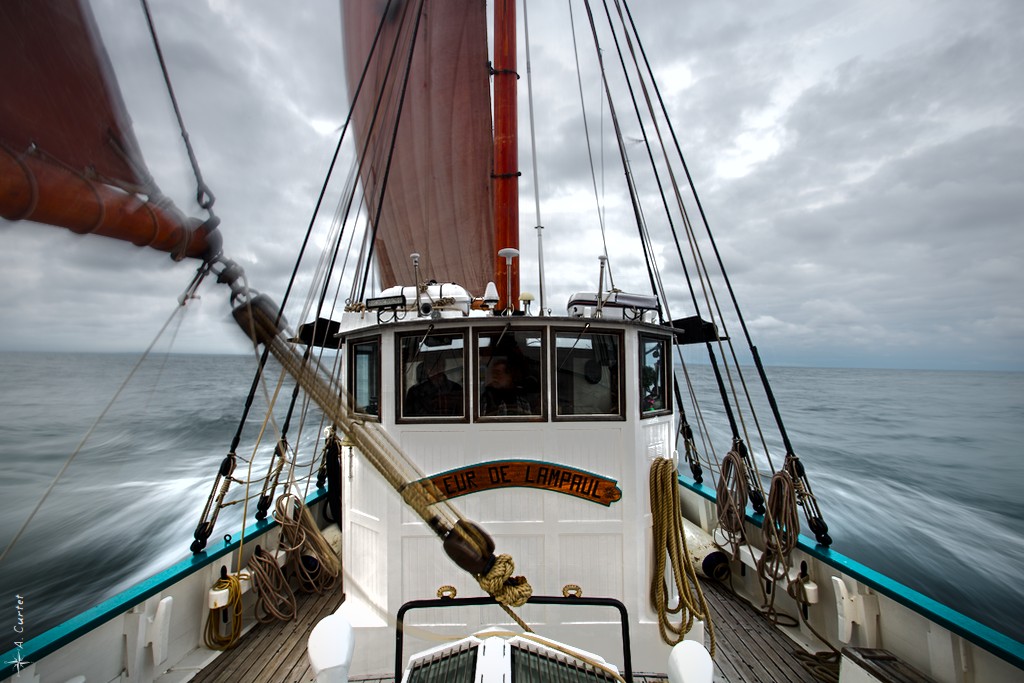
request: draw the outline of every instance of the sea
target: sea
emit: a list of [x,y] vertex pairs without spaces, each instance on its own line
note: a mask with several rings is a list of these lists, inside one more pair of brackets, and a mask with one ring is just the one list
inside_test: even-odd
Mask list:
[[[136,369],[136,355],[100,354],[0,353],[0,548],[25,529],[0,566],[0,596],[22,598],[25,635],[31,638],[189,555],[189,544],[218,468],[236,433],[256,362],[249,356],[151,355]],[[838,551],[1016,639],[1024,641],[1024,457],[1024,373],[768,367],[767,372],[792,444],[804,463]],[[715,407],[716,386],[708,366],[689,364],[686,372],[702,399],[700,415],[708,429],[708,457],[721,457],[729,448],[729,432],[723,412]],[[321,423],[316,415],[303,422],[294,417],[288,437],[307,462],[318,453]],[[237,454],[250,459],[268,396],[261,387]],[[751,390],[770,453],[778,465],[783,452],[762,395]],[[244,516],[241,503],[222,512],[214,538],[238,532]],[[250,477],[263,478],[271,443],[261,446]],[[274,413],[280,426],[286,414],[282,406]],[[755,435],[751,448],[766,459]],[[244,459],[235,475],[246,475]]]

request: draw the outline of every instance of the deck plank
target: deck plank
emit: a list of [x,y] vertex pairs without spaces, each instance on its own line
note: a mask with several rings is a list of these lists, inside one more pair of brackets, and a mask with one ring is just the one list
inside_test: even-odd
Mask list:
[[308,634],[319,618],[335,611],[342,601],[344,595],[339,591],[322,594],[301,594],[297,596],[299,618],[290,622],[276,622],[256,625],[234,649],[224,652],[192,679],[193,683],[212,683],[216,681],[238,680],[274,682],[290,680],[288,673],[299,663],[306,660],[305,651]]
[[[715,683],[816,683],[815,678],[790,655],[798,647],[751,606],[732,595],[727,587],[708,581],[702,585],[712,612],[718,650],[715,659]],[[336,611],[343,598],[341,591],[321,595],[298,595],[299,618],[294,622],[262,624],[253,628],[236,648],[224,653],[192,679],[196,683],[209,683],[228,680],[245,680],[254,683],[310,683],[315,680],[306,658],[306,643],[309,632],[318,620]],[[350,679],[364,683],[393,683],[392,677],[364,676]],[[635,683],[654,683],[667,680],[657,674],[637,674]]]
[[[743,681],[758,682],[792,681],[803,683],[815,683],[816,679],[790,654],[799,647],[752,606],[736,597],[725,586],[707,580],[702,586],[712,611],[717,645]],[[723,680],[734,683],[729,673],[722,668]]]

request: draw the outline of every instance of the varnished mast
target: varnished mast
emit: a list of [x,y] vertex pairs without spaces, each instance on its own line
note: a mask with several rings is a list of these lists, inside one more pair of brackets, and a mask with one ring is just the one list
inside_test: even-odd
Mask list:
[[[496,243],[498,249],[519,248],[519,240],[517,104],[516,41],[516,23],[515,0],[496,0],[494,8],[494,54],[493,59],[494,81],[494,211]],[[499,295],[498,310],[517,307],[519,298],[519,270],[518,259],[511,259],[510,266],[505,258],[495,255],[495,280]]]

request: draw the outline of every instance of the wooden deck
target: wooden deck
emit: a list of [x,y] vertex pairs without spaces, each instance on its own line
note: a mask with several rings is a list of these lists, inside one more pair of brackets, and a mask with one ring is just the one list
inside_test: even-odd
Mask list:
[[[715,659],[715,683],[816,683],[816,679],[790,654],[798,648],[783,634],[748,605],[737,599],[727,589],[709,580],[702,584],[712,611],[718,649]],[[343,600],[340,592],[323,595],[304,595],[299,597],[299,619],[293,622],[256,625],[236,648],[224,653],[191,680],[198,683],[214,683],[220,681],[248,681],[252,683],[315,683],[305,652],[308,633],[318,620],[334,612]],[[659,676],[635,674],[635,683],[653,683],[667,680]],[[353,677],[352,681],[367,683],[393,683],[393,678]]]
[[723,585],[713,581],[704,581],[701,585],[712,612],[712,621],[716,634],[715,683],[818,683],[817,679],[791,654],[799,649],[796,644],[752,607],[735,596]]
[[297,594],[299,618],[294,621],[259,624],[246,634],[235,648],[225,652],[191,679],[195,683],[215,683],[231,681],[246,681],[252,683],[298,683],[315,682],[315,676],[311,673],[306,651],[308,634],[319,620],[336,611],[345,596],[340,590],[323,594]]

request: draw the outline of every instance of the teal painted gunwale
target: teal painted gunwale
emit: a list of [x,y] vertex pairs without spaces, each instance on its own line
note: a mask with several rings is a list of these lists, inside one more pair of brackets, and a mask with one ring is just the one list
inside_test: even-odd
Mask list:
[[[241,543],[237,534],[230,541],[222,540],[202,553],[185,559],[120,593],[25,642],[21,648],[14,648],[3,654],[0,660],[4,665],[0,670],[0,681],[18,673],[12,661],[18,657],[30,663],[34,663],[108,621],[116,617],[186,577],[216,562],[237,549]],[[278,522],[268,519],[259,521],[245,529],[244,536],[246,543],[253,541],[277,526]],[[318,489],[306,497],[306,506],[311,506],[326,498],[328,492],[324,489]]]
[[[834,550],[818,544],[815,540],[801,534],[796,545],[800,550],[868,586],[1015,666],[1024,671],[1024,643],[1019,642],[917,591]],[[683,487],[711,501],[716,502],[716,491],[696,482],[681,473],[678,478]],[[759,527],[763,525],[763,516],[751,514],[748,510],[746,516],[747,521]]]

